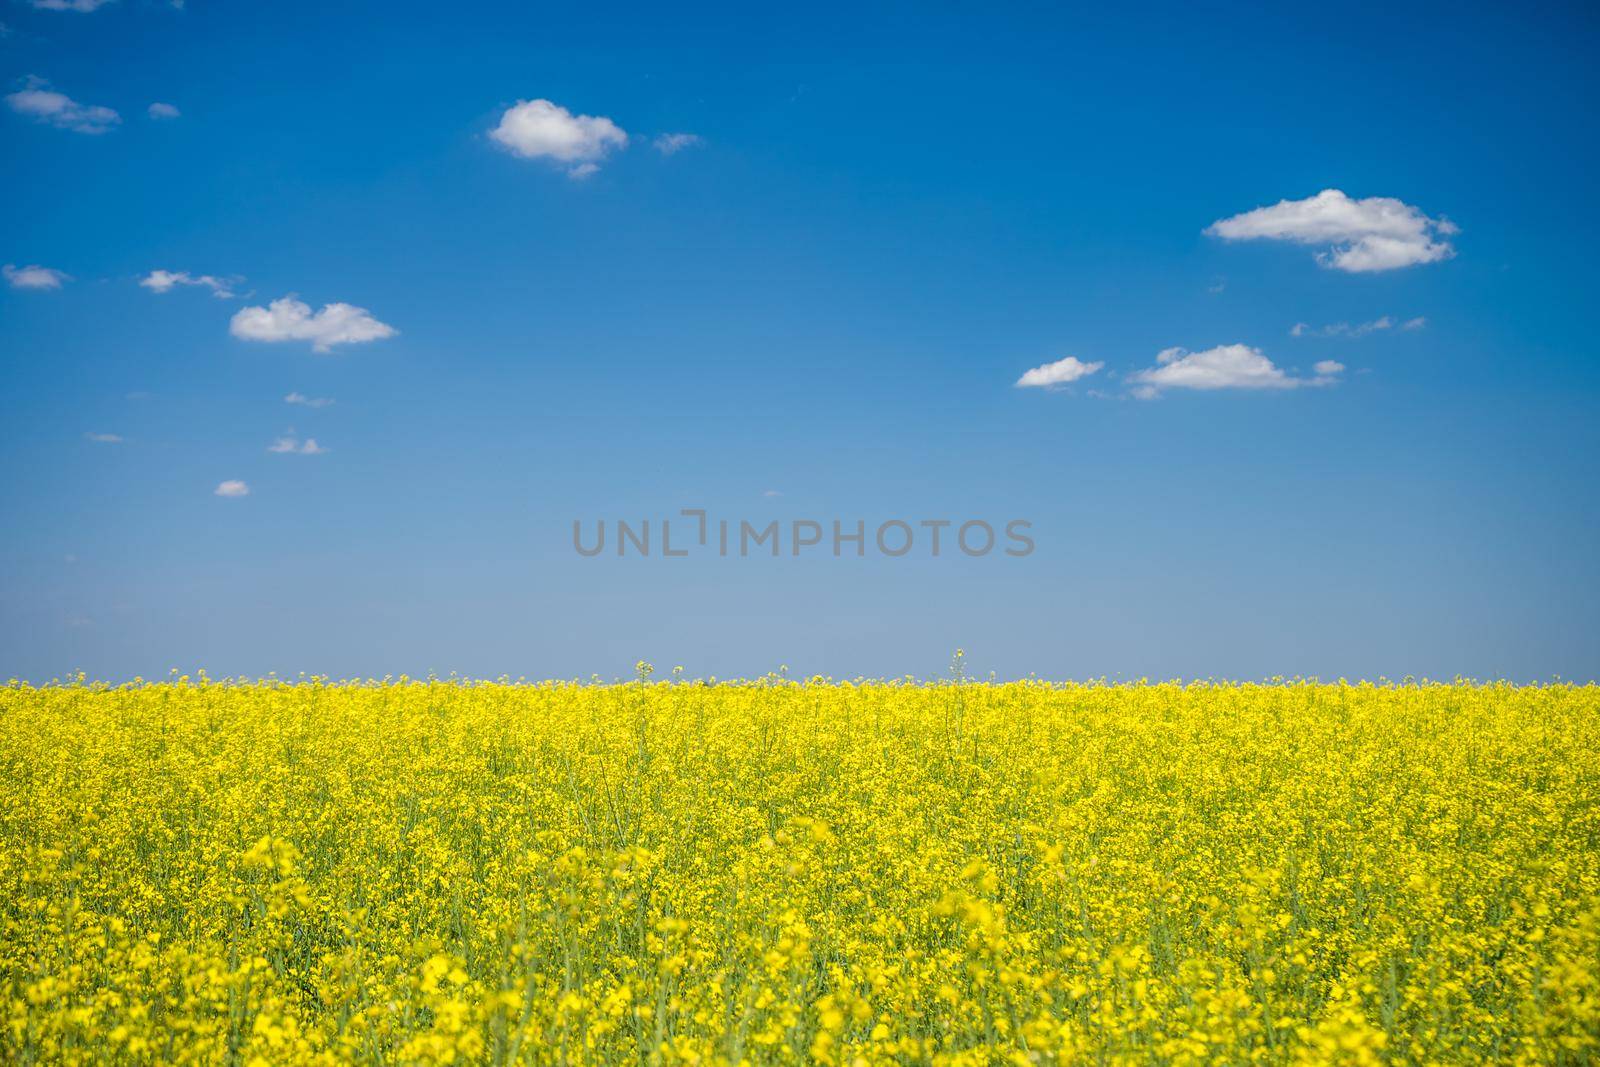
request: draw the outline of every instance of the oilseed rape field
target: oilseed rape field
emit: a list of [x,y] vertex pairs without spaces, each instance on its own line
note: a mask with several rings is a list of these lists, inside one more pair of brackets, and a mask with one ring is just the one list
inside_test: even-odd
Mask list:
[[1563,685],[874,683],[650,681],[610,684],[219,682],[200,677],[118,687],[81,683],[0,688],[0,1058],[9,1063],[1120,1064],[1579,1064],[1600,1061],[1600,687]]

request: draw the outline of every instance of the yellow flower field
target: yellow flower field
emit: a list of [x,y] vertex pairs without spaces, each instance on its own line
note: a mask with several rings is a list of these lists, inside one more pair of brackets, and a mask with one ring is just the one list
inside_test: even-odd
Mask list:
[[1600,690],[1593,686],[1267,684],[1263,685],[838,684],[759,682],[246,684],[188,680],[114,688],[81,684],[0,688],[0,1059],[7,1062],[926,1063],[1592,1063],[1600,1059]]

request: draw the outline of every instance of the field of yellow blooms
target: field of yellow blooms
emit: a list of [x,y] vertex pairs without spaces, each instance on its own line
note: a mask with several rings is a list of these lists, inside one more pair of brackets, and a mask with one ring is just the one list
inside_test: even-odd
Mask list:
[[220,682],[186,679],[121,687],[76,684],[0,688],[0,1060],[10,1063],[1078,1063],[1593,1063],[1600,1059],[1600,687],[1562,685],[1176,685],[639,681],[619,684]]

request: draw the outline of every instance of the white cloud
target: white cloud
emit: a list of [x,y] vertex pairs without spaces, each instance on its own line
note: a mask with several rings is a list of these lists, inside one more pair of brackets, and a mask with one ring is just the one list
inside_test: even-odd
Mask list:
[[85,433],[85,439],[91,442],[107,444],[118,444],[123,443],[124,439],[122,436],[112,433],[106,433],[89,432]]
[[1295,324],[1289,332],[1293,337],[1330,337],[1341,336],[1357,338],[1376,332],[1389,330],[1398,327],[1405,330],[1415,330],[1425,325],[1426,320],[1421,318],[1413,319],[1403,323],[1397,323],[1392,317],[1385,315],[1374,320],[1353,325],[1345,322],[1331,324],[1320,327],[1313,327],[1303,322]]
[[1454,247],[1444,238],[1459,232],[1457,227],[1446,219],[1432,219],[1417,208],[1393,198],[1377,197],[1355,200],[1334,188],[1300,201],[1287,200],[1215,222],[1204,232],[1228,240],[1285,240],[1304,245],[1327,245],[1327,250],[1317,253],[1317,261],[1326,267],[1349,272],[1383,271],[1442,260],[1454,256]]
[[13,111],[42,123],[84,134],[103,134],[121,122],[120,115],[113,109],[101,106],[80,104],[64,94],[48,88],[48,83],[41,79],[29,77],[25,88],[9,94],[5,98],[8,105]]
[[113,1],[111,0],[30,0],[31,5],[34,9],[57,11],[69,11],[81,13],[90,13]]
[[159,120],[166,120],[175,119],[181,116],[181,112],[176,106],[162,102],[153,102],[147,109],[148,118]]
[[332,405],[336,402],[331,398],[311,397],[296,391],[284,396],[284,402],[293,405],[298,405],[313,408],[320,408]]
[[221,497],[241,497],[249,495],[250,490],[246,482],[239,480],[224,480],[215,488],[214,494]]
[[669,156],[688,148],[700,146],[704,143],[702,137],[691,133],[665,133],[656,137],[652,143],[655,149],[662,154]]
[[1325,377],[1331,377],[1340,374],[1346,369],[1344,365],[1334,360],[1322,360],[1314,364],[1314,370],[1317,375]]
[[1015,387],[1023,388],[1032,387],[1052,387],[1067,384],[1098,372],[1105,364],[1101,361],[1084,363],[1071,355],[1061,360],[1036,367],[1025,372],[1015,383]]
[[195,276],[186,271],[173,272],[159,269],[151,272],[139,280],[139,285],[157,293],[166,293],[179,286],[208,288],[217,298],[229,299],[234,296],[233,286],[243,279],[229,279],[208,275]]
[[767,498],[778,498],[782,496],[782,492],[775,489],[768,489],[764,491],[762,495]]
[[292,429],[284,435],[277,438],[268,447],[267,452],[272,453],[283,454],[316,455],[326,453],[326,449],[319,446],[314,438],[307,438],[301,442]]
[[629,136],[610,119],[602,116],[574,115],[566,109],[544,98],[520,102],[504,111],[498,126],[489,134],[492,139],[516,156],[527,159],[542,158],[569,165],[568,174],[576,179],[586,177],[598,170],[598,165],[614,150],[627,146]]
[[10,287],[20,289],[59,289],[65,281],[70,280],[70,276],[61,271],[36,265],[18,267],[12,264],[6,264],[0,270]]
[[1168,348],[1157,355],[1157,366],[1128,376],[1137,397],[1150,398],[1167,389],[1219,390],[1224,389],[1287,389],[1331,384],[1337,371],[1323,371],[1325,365],[1343,368],[1329,360],[1318,366],[1318,377],[1309,379],[1289,375],[1278,367],[1257,348],[1241,344],[1219,346],[1199,352],[1190,352],[1182,348]]
[[289,296],[272,302],[268,307],[253,306],[240,309],[230,320],[230,333],[241,340],[264,342],[310,341],[315,352],[326,353],[335,345],[370,342],[395,336],[399,331],[373,317],[366,309],[343,303],[328,304],[314,314],[308,305]]
[[1425,328],[1428,320],[1422,316],[1415,317],[1399,322],[1387,314],[1369,322],[1354,324],[1339,322],[1315,328],[1304,322],[1296,323],[1289,331],[1293,337],[1333,337],[1340,336],[1358,338],[1375,332],[1397,329],[1404,331],[1416,331]]

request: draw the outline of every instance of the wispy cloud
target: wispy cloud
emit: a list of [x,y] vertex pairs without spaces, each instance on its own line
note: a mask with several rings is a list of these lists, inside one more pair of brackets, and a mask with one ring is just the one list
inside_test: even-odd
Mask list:
[[665,133],[657,136],[652,143],[654,148],[663,155],[669,156],[688,148],[697,147],[704,143],[702,138],[697,134],[678,132],[680,133]]
[[326,449],[319,446],[314,438],[299,439],[294,430],[290,429],[286,434],[275,439],[268,447],[267,452],[278,454],[317,455],[326,453]]
[[181,111],[174,105],[162,102],[154,102],[147,107],[147,114],[149,118],[157,120],[169,120],[181,117]]
[[84,436],[86,440],[96,443],[109,444],[119,444],[124,442],[124,438],[117,434],[112,433],[86,432]]
[[328,304],[314,314],[308,305],[290,296],[272,302],[266,307],[253,306],[240,309],[230,320],[230,334],[241,340],[270,343],[293,341],[309,341],[316,352],[327,353],[334,345],[364,343],[396,336],[398,330],[378,320],[366,309],[343,303]]
[[580,179],[592,175],[611,152],[628,145],[628,135],[610,119],[602,116],[576,115],[545,98],[528,101],[520,101],[504,112],[499,123],[489,136],[498,144],[514,155],[526,159],[547,159],[567,166],[569,176]]
[[1167,349],[1157,355],[1157,366],[1129,375],[1127,379],[1134,387],[1134,395],[1149,399],[1168,389],[1185,389],[1207,391],[1231,389],[1266,390],[1331,385],[1344,367],[1332,361],[1318,363],[1315,378],[1296,377],[1276,366],[1260,349],[1242,344],[1230,344],[1195,352],[1176,347]]
[[1342,322],[1315,327],[1303,322],[1297,323],[1290,329],[1290,335],[1296,337],[1339,337],[1360,338],[1373,333],[1397,329],[1405,331],[1416,331],[1426,326],[1426,317],[1415,317],[1401,322],[1385,314],[1377,319],[1362,323],[1353,324]]
[[1071,355],[1061,360],[1036,367],[1025,372],[1014,384],[1019,388],[1048,388],[1061,386],[1094,374],[1104,367],[1103,361],[1084,363]]
[[29,0],[32,7],[39,10],[66,11],[81,13],[90,13],[114,1],[112,0]]
[[1368,322],[1355,324],[1341,322],[1314,328],[1303,322],[1295,324],[1289,332],[1293,337],[1334,337],[1339,336],[1357,338],[1373,333],[1392,329],[1396,323],[1390,316],[1386,315]]
[[41,123],[78,133],[94,135],[106,133],[121,122],[120,114],[109,107],[80,104],[64,94],[49,88],[49,83],[36,77],[29,77],[24,88],[5,96],[6,102],[13,111]]
[[288,394],[284,397],[284,402],[291,405],[298,405],[316,409],[329,406],[335,403],[334,399],[321,397],[311,397],[296,391]]
[[9,263],[0,268],[0,273],[12,288],[21,289],[48,290],[61,288],[65,281],[70,280],[70,276],[61,271],[35,264],[21,267]]
[[1334,188],[1299,201],[1286,200],[1214,222],[1205,233],[1227,240],[1282,240],[1304,245],[1327,245],[1315,258],[1323,266],[1347,272],[1375,272],[1439,261],[1453,256],[1455,250],[1446,238],[1460,231],[1450,220],[1430,218],[1417,208],[1393,198],[1375,197],[1357,200]]
[[214,495],[230,498],[243,497],[249,495],[250,491],[248,484],[242,480],[225,480],[218,484],[214,491]]
[[177,287],[199,287],[209,289],[213,296],[224,299],[233,298],[234,288],[243,278],[221,278],[207,274],[195,276],[186,271],[167,271],[158,269],[151,272],[139,280],[139,285],[157,293],[166,293]]

